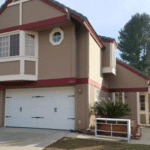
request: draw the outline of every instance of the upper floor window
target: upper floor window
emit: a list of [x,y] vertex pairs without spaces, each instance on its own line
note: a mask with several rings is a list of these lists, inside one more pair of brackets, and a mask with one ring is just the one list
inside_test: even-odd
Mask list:
[[57,45],[61,44],[62,40],[63,42],[64,37],[64,33],[60,28],[56,28],[53,30],[52,31],[50,34],[50,41],[52,45]]
[[0,35],[0,58],[16,56],[22,55],[29,56],[35,56],[36,51],[38,43],[38,37],[36,33],[27,31],[17,31],[13,32],[7,33]]
[[115,92],[117,93],[113,93],[113,97],[114,103],[117,102],[125,103],[125,94],[121,92]]
[[34,56],[35,54],[35,35],[31,34],[25,34],[25,55],[28,56]]
[[0,57],[6,57],[19,55],[19,34],[13,34],[15,35],[11,35],[0,37]]

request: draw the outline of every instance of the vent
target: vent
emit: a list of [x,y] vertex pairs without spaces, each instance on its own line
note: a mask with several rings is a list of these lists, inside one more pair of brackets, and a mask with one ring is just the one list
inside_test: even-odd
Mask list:
[[5,97],[8,98],[13,98],[11,97]]

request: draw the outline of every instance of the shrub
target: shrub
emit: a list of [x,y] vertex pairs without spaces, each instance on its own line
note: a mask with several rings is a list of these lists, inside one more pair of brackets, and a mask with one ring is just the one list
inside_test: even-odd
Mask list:
[[99,102],[95,102],[93,107],[92,108],[94,112],[95,115],[98,115],[103,118],[119,118],[121,117],[130,115],[131,110],[130,109],[128,105],[129,104],[124,104],[120,102],[115,102],[115,105],[113,101],[109,99],[105,100],[105,98],[103,101],[103,99]]

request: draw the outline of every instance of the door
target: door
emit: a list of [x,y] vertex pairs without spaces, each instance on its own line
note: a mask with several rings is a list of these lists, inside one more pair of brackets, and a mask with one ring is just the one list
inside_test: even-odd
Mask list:
[[5,126],[18,127],[40,128],[58,129],[69,130],[74,130],[75,128],[75,116],[74,87],[58,87],[54,88],[49,88],[27,89],[16,89],[6,90],[6,103],[5,122]]
[[146,92],[145,94],[141,94],[140,97],[140,122],[141,124],[145,124],[148,125],[149,123],[149,108],[148,99],[148,95]]

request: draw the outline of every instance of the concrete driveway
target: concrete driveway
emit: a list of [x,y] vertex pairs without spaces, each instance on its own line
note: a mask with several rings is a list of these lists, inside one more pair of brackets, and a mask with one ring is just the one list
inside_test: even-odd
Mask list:
[[150,128],[146,128],[145,127],[141,128],[142,132],[142,136],[140,140],[131,140],[130,143],[133,144],[141,144],[150,145]]
[[41,150],[47,146],[60,139],[63,137],[68,137],[72,135],[72,133],[68,131],[51,130],[35,129],[14,128],[13,128],[0,128],[0,150]]

